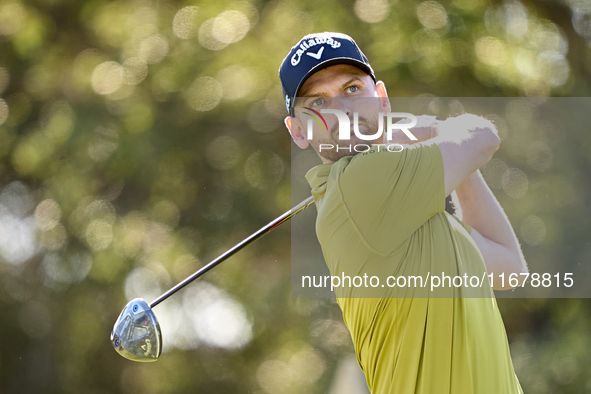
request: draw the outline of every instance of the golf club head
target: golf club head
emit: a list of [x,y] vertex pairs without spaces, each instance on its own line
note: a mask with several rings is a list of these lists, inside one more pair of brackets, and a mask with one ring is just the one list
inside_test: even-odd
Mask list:
[[156,361],[161,353],[162,345],[161,332],[159,324],[152,310],[145,300],[137,298],[128,303],[122,311],[114,326],[113,330],[110,337],[112,345],[119,354],[124,357],[131,360],[141,362],[147,362]]

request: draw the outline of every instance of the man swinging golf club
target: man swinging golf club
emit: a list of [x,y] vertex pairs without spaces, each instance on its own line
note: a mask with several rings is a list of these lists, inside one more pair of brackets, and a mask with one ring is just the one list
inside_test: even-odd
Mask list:
[[[503,210],[477,170],[490,160],[500,143],[495,126],[484,118],[467,114],[441,121],[433,117],[420,117],[410,133],[394,132],[391,137],[402,149],[389,150],[382,134],[375,132],[382,126],[372,115],[385,115],[391,111],[384,83],[377,80],[368,61],[351,37],[336,32],[307,35],[293,47],[282,63],[279,72],[288,114],[285,123],[295,143],[303,149],[311,145],[323,162],[306,174],[317,209],[316,233],[332,276],[376,275],[383,284],[386,277],[426,277],[451,275],[454,279],[484,272],[483,280],[472,294],[469,289],[439,282],[438,293],[429,294],[422,286],[399,288],[380,286],[370,289],[348,285],[335,290],[345,322],[351,333],[358,361],[372,394],[479,394],[522,393],[510,356],[506,333],[487,275],[518,275],[528,270],[517,239]],[[445,198],[455,190],[463,213],[463,221],[445,212]],[[339,114],[345,114],[351,124],[358,123],[357,128],[342,129]],[[508,289],[496,281],[492,281],[492,289]],[[363,143],[368,149],[354,149]]]

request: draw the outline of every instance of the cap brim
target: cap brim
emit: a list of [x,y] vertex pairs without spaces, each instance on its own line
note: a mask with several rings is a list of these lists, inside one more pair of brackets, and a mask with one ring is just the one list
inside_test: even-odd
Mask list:
[[298,85],[295,91],[295,96],[294,96],[290,106],[290,115],[293,117],[294,113],[293,109],[295,104],[295,99],[298,95],[300,88],[311,75],[323,69],[333,65],[340,64],[349,64],[354,66],[360,69],[365,72],[372,77],[375,83],[376,79],[371,68],[366,64],[362,62],[357,59],[346,57],[339,57],[337,58],[332,58],[318,64],[309,70],[302,79]]

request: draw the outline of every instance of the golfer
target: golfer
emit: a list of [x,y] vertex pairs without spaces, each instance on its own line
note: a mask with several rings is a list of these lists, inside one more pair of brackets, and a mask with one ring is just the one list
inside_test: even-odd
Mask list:
[[[306,173],[317,209],[316,232],[329,270],[333,276],[377,276],[383,285],[386,277],[437,276],[439,294],[429,293],[430,288],[380,286],[373,288],[347,286],[336,289],[337,300],[352,338],[358,362],[373,394],[512,394],[523,393],[512,364],[504,325],[491,289],[509,289],[508,283],[501,284],[497,277],[528,272],[517,238],[503,210],[479,173],[479,168],[490,160],[500,143],[494,124],[478,116],[466,114],[441,121],[433,117],[420,116],[415,127],[393,133],[390,141],[386,141],[374,113],[385,114],[392,112],[384,83],[377,80],[367,59],[350,36],[326,32],[306,36],[290,50],[279,70],[288,115],[285,123],[295,143],[303,149],[311,145],[323,162]],[[468,295],[472,289],[440,281],[446,274],[457,279],[482,272],[490,275],[476,288],[481,296]],[[358,134],[351,125],[349,139],[343,140],[337,113],[322,112],[322,109],[339,110],[352,122],[358,117]],[[455,190],[463,215],[462,221],[445,211],[445,199]],[[366,98],[374,104],[351,104],[357,98]],[[396,149],[386,149],[391,142],[398,144]],[[309,121],[313,114],[320,121]]]

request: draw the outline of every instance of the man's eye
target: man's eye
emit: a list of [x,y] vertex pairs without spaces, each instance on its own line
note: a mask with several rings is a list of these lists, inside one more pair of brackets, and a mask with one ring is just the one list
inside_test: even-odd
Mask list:
[[310,104],[313,106],[319,106],[323,104],[324,102],[325,101],[321,99],[317,99],[315,100]]
[[352,86],[348,87],[349,92],[352,93],[353,93],[359,90],[360,89],[356,86]]

